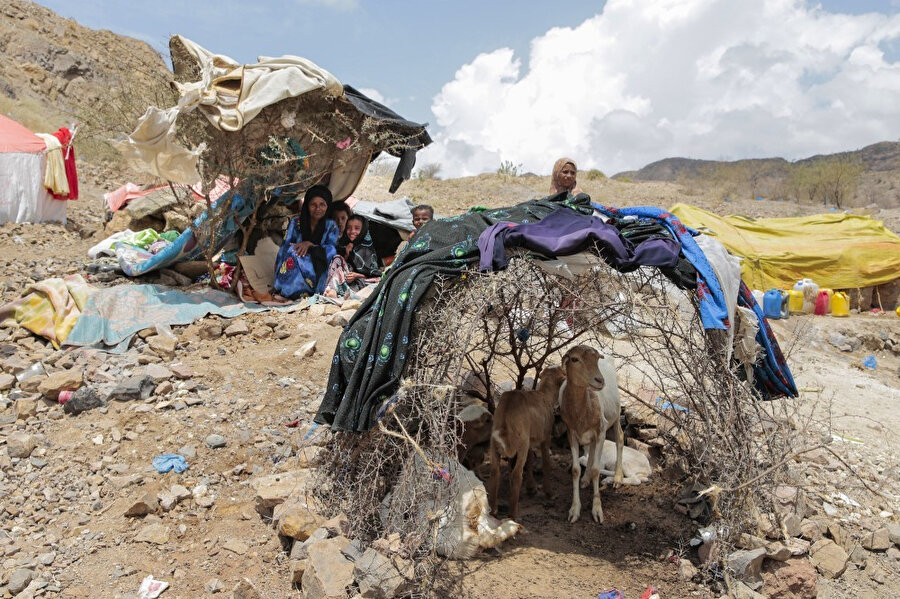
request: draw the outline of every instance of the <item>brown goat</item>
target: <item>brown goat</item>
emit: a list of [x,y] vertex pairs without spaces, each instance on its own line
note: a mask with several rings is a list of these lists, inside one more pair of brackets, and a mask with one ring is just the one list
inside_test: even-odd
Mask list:
[[[491,476],[488,494],[492,513],[496,514],[500,479],[500,457],[515,459],[515,465],[511,466],[510,517],[516,519],[518,512],[518,502],[525,466],[532,448],[540,447],[542,456],[544,488],[546,494],[550,497],[549,474],[551,466],[549,449],[554,419],[553,415],[560,389],[566,374],[560,366],[544,369],[537,390],[515,390],[504,392],[500,397],[494,416],[490,445],[491,457]],[[527,473],[528,490],[533,490],[535,486],[531,463]]]
[[623,480],[622,460],[624,439],[620,418],[620,404],[614,365],[595,349],[584,345],[571,348],[564,356],[563,366],[566,370],[566,380],[560,392],[560,414],[567,427],[567,431],[572,457],[573,500],[567,519],[573,523],[579,519],[581,509],[579,479],[581,475],[580,449],[583,444],[589,446],[588,455],[587,475],[593,485],[592,518],[597,522],[603,522],[603,513],[599,490],[601,455],[603,444],[609,430],[614,430],[616,446],[616,459],[614,477],[614,486],[619,486]]

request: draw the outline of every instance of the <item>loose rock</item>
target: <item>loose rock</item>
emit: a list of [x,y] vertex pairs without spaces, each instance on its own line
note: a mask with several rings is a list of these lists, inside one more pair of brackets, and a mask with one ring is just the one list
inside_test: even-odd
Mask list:
[[58,398],[60,391],[67,390],[77,390],[83,383],[83,376],[81,372],[76,370],[66,370],[52,373],[45,378],[39,385],[38,390],[43,396],[55,402]]
[[355,563],[353,570],[353,576],[359,587],[360,593],[363,597],[377,599],[387,599],[395,596],[399,593],[407,582],[389,559],[373,549],[369,547]]
[[7,437],[7,452],[10,458],[28,458],[37,446],[36,438],[32,435],[21,431],[18,431],[11,434]]
[[845,572],[849,559],[849,555],[839,546],[833,541],[826,539],[822,539],[814,544],[810,550],[810,554],[812,563],[823,576],[834,579],[838,578]]

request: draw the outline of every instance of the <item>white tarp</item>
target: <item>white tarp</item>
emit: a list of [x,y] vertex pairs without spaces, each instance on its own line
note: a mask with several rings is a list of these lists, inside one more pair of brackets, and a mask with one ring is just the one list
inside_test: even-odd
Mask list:
[[259,57],[257,63],[242,65],[229,57],[212,53],[192,41],[180,36],[174,36],[200,65],[201,81],[178,85],[182,95],[180,105],[188,109],[198,106],[213,125],[224,131],[238,131],[264,108],[285,99],[299,96],[313,90],[324,89],[333,96],[342,96],[343,86],[334,76],[311,61],[296,56],[268,57]]
[[323,89],[333,96],[341,96],[344,88],[333,75],[308,60],[294,56],[284,56],[276,58],[260,57],[257,63],[242,65],[227,56],[214,54],[182,36],[175,36],[200,65],[200,81],[178,85],[181,96],[177,106],[164,110],[151,106],[140,120],[137,129],[118,146],[133,165],[158,177],[175,182],[194,184],[198,181],[197,158],[204,148],[187,149],[174,142],[176,120],[180,113],[199,109],[213,125],[222,131],[239,131],[266,107],[288,98],[296,97],[314,90]]
[[66,201],[53,199],[43,185],[45,171],[46,157],[41,153],[0,153],[0,223],[9,222],[66,222]]

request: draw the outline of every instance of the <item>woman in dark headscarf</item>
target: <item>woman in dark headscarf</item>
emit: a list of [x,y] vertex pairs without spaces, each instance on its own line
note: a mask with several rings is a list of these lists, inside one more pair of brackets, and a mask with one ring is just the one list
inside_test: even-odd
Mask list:
[[557,194],[563,192],[568,192],[568,194],[573,196],[582,193],[582,189],[577,186],[576,178],[577,174],[577,167],[573,159],[564,157],[556,161],[552,170],[550,194]]
[[323,292],[325,288],[327,267],[337,253],[338,228],[334,220],[330,218],[332,195],[328,188],[322,185],[315,185],[307,191],[298,216],[291,219],[285,237],[277,256],[274,289],[279,295],[292,299]]

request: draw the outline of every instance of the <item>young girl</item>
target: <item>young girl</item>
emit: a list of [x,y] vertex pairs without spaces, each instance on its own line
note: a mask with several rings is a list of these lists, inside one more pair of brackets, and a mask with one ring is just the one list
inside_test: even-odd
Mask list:
[[366,220],[360,216],[351,216],[347,222],[344,234],[338,242],[338,253],[332,262],[329,271],[326,296],[334,297],[347,295],[351,289],[362,289],[365,284],[364,279],[378,277],[381,273],[382,264],[375,251],[372,239],[369,233]]

